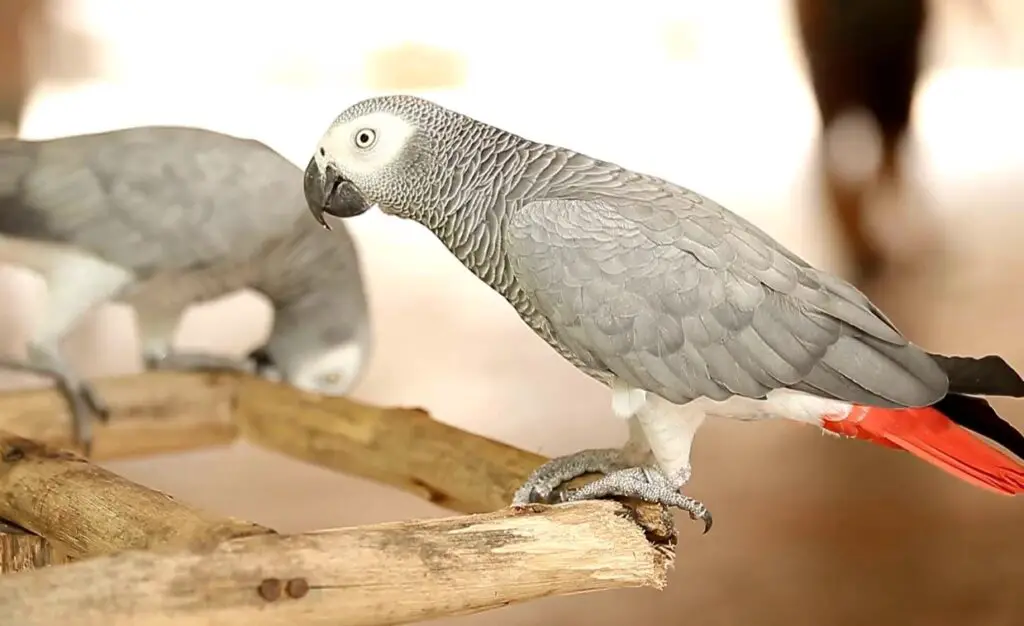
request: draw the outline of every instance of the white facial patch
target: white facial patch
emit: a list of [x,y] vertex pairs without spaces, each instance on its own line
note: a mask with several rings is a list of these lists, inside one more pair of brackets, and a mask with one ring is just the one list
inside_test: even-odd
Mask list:
[[[388,112],[373,112],[341,124],[332,125],[323,136],[318,144],[314,158],[322,172],[329,163],[357,181],[360,176],[372,174],[393,161],[399,156],[416,129],[400,118]],[[372,144],[367,147],[359,147],[357,137],[368,131],[376,136]]]
[[364,364],[364,350],[358,343],[352,342],[322,354],[305,364],[291,377],[290,384],[307,392],[333,396],[341,396],[347,394],[354,385],[362,371]]

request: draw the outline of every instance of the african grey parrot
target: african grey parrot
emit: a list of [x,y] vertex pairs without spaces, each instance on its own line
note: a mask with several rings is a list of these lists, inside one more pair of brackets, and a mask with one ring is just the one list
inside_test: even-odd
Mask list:
[[[1024,380],[999,357],[970,358],[933,355],[910,343],[863,294],[841,279],[816,269],[744,219],[689,189],[560,147],[534,142],[414,96],[381,96],[362,101],[343,112],[323,135],[305,171],[304,190],[314,218],[327,227],[323,214],[352,218],[377,204],[385,213],[417,221],[431,230],[469,270],[504,297],[535,332],[572,364],[611,388],[613,413],[630,421],[630,440],[623,450],[588,450],[543,464],[517,493],[512,503],[630,496],[681,508],[710,528],[711,515],[703,504],[678,492],[691,476],[690,451],[695,432],[708,416],[746,420],[785,418],[908,451],[976,485],[1011,495],[1024,491],[1024,465],[969,434],[965,428],[990,438],[1024,458],[1024,437],[975,395],[1024,396]],[[572,492],[559,489],[566,481],[592,471],[606,476]]]
[[[371,351],[371,332],[357,252],[347,231],[332,236],[309,219],[301,190],[302,170],[263,143],[200,129],[183,127],[140,127],[40,141],[0,140],[0,262],[21,266],[40,274],[48,287],[48,303],[27,347],[28,362],[5,358],[0,366],[54,377],[68,401],[78,441],[89,450],[91,416],[105,417],[108,409],[91,387],[71,371],[60,354],[59,341],[88,312],[108,300],[127,303],[136,310],[145,364],[152,369],[243,368],[276,374],[299,388],[331,395],[345,394],[362,371]],[[212,355],[175,353],[171,344],[181,316],[188,306],[249,287],[265,295],[274,307],[274,322],[267,342],[245,361]]]

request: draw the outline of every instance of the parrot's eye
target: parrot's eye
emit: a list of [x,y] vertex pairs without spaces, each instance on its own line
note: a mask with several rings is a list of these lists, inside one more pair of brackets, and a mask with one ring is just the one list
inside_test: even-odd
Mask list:
[[341,382],[341,375],[335,371],[331,373],[325,374],[319,377],[318,381],[320,385],[325,387],[334,386]]
[[372,146],[376,140],[376,132],[371,129],[361,129],[354,135],[354,142],[357,148],[366,149]]

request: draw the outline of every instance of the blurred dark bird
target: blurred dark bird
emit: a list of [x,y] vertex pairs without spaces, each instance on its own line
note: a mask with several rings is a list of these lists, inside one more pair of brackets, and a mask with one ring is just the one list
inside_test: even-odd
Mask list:
[[[922,43],[929,20],[929,8],[926,0],[795,0],[798,31],[822,125],[821,164],[829,207],[839,228],[854,266],[854,281],[861,282],[878,274],[885,266],[885,255],[865,227],[865,200],[869,193],[881,185],[900,186],[902,178],[898,155],[908,128],[921,65]],[[845,166],[837,159],[848,155],[834,155],[829,144],[844,120],[853,120],[858,113],[865,115],[877,126],[881,155],[867,167]]]

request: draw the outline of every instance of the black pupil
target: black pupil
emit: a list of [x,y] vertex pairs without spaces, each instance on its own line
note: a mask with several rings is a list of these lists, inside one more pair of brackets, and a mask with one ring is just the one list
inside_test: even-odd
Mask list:
[[369,143],[371,139],[369,133],[365,132],[359,134],[358,138],[360,143],[365,144]]

